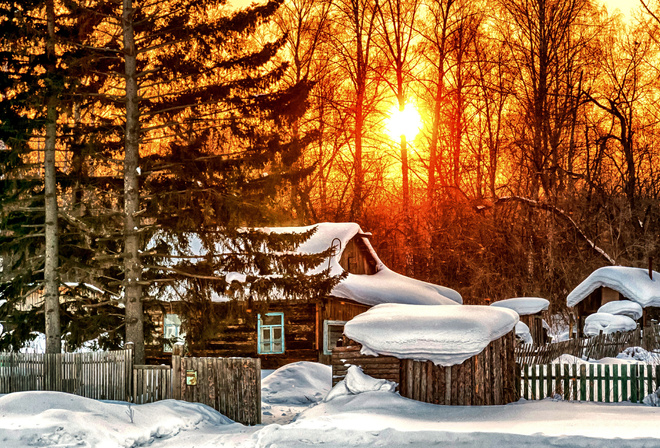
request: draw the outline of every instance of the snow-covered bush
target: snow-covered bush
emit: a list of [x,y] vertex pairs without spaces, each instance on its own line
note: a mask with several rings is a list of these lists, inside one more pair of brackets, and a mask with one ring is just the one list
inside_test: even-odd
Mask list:
[[649,406],[653,406],[657,407],[660,406],[660,388],[658,388],[655,392],[648,395],[643,399],[643,403]]

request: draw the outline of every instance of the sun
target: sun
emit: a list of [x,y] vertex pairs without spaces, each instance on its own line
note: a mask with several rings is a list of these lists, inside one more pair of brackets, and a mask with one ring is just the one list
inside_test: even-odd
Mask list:
[[393,106],[389,113],[386,122],[386,127],[388,135],[394,140],[396,141],[400,140],[401,136],[405,136],[407,141],[412,141],[419,132],[422,126],[422,122],[421,117],[413,103],[407,103],[402,111],[400,111],[398,106]]

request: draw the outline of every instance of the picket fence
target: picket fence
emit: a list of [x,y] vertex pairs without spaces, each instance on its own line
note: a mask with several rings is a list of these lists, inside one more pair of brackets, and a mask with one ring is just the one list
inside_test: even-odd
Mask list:
[[521,394],[523,399],[534,400],[548,398],[579,401],[613,402],[628,401],[635,403],[641,402],[645,396],[657,390],[660,377],[660,365],[631,364],[548,364],[546,365],[523,365],[521,375]]
[[[605,357],[614,357],[625,349],[631,347],[641,347],[649,351],[660,349],[660,326],[655,324],[641,330],[640,328],[627,332],[619,332],[611,334],[601,334],[593,337],[568,340],[554,343],[549,343],[538,346],[530,344],[522,344],[515,348],[516,360],[520,365],[527,364],[547,364],[564,354],[572,355],[580,358],[585,357],[589,359],[601,359]],[[660,354],[656,361],[660,363]]]

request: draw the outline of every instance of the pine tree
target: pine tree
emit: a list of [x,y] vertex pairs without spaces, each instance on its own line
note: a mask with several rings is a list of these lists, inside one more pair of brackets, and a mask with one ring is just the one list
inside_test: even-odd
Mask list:
[[[231,234],[237,225],[266,223],[268,210],[273,208],[279,190],[289,177],[304,175],[308,170],[293,172],[290,168],[312,136],[292,136],[289,124],[304,112],[310,85],[305,79],[285,90],[278,86],[287,66],[273,59],[283,44],[283,37],[258,46],[253,35],[275,12],[281,1],[274,1],[228,14],[222,2],[206,1],[149,2],[138,4],[125,0],[119,9],[118,4],[100,4],[96,11],[103,34],[85,47],[96,47],[94,73],[106,73],[98,92],[105,109],[114,113],[113,126],[122,129],[122,150],[112,155],[123,159],[122,224],[116,218],[105,221],[115,224],[96,240],[107,241],[122,227],[121,253],[97,246],[97,259],[122,260],[122,270],[106,276],[119,279],[125,305],[126,340],[134,343],[136,362],[144,361],[143,298],[158,291],[159,285],[174,280],[175,272],[169,250],[155,251],[149,243],[155,233],[182,241],[189,232],[199,232],[207,242]],[[119,140],[111,142],[116,149]]]
[[[87,133],[87,143],[76,137],[82,134],[80,129],[72,129],[66,115],[79,108],[84,99],[80,79],[84,77],[86,54],[77,41],[86,31],[79,26],[86,16],[73,17],[74,4],[63,5],[48,1],[17,1],[3,4],[0,10],[1,36],[0,135],[4,147],[0,154],[0,256],[4,265],[0,281],[0,299],[8,301],[0,309],[0,319],[9,323],[7,330],[0,339],[0,347],[18,349],[37,331],[47,333],[47,352],[60,352],[62,333],[67,344],[74,347],[87,340],[117,327],[116,312],[105,297],[90,298],[86,288],[64,288],[64,279],[73,278],[79,282],[92,280],[93,275],[82,273],[90,270],[85,261],[92,257],[87,225],[68,212],[75,207],[66,195],[75,186],[80,191],[81,171],[71,168],[61,156],[65,149],[72,149],[75,161],[82,153],[78,150],[96,137]],[[25,305],[24,300],[31,295],[43,296],[45,304],[41,306]],[[117,347],[117,340],[110,334],[105,338]],[[108,315],[105,323],[99,322],[98,316]]]

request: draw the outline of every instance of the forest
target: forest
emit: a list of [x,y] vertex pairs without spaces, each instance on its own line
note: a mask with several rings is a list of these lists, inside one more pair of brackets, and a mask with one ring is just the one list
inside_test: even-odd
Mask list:
[[[564,313],[566,295],[595,268],[606,265],[647,267],[660,258],[660,151],[654,140],[660,132],[660,2],[643,0],[630,18],[611,13],[597,0],[275,0],[240,7],[222,0],[0,0],[0,320],[25,330],[0,335],[1,348],[19,347],[34,327],[46,328],[47,351],[60,352],[60,332],[75,346],[95,332],[108,347],[145,339],[142,301],[159,296],[170,284],[186,281],[185,299],[202,305],[213,292],[227,292],[228,284],[217,272],[270,272],[276,265],[280,286],[298,294],[329,292],[333,279],[305,279],[304,270],[324,257],[286,257],[285,253],[306,237],[271,237],[245,228],[352,221],[373,234],[371,241],[383,262],[398,272],[458,290],[468,305],[514,297],[535,296],[550,299],[552,313]],[[235,250],[203,257],[190,256],[185,250],[194,231],[208,248],[220,243]],[[94,284],[106,299],[92,303],[79,286],[62,292],[63,281]],[[19,305],[38,290],[43,292],[44,306],[32,308]],[[266,261],[258,248],[269,244],[273,260]],[[254,292],[267,294],[271,286],[261,285]],[[72,299],[61,307],[61,293]]]

